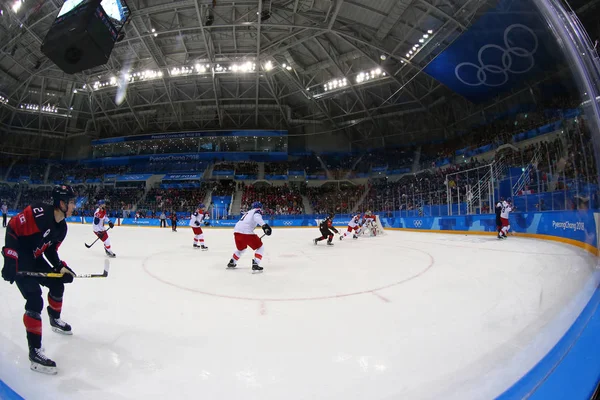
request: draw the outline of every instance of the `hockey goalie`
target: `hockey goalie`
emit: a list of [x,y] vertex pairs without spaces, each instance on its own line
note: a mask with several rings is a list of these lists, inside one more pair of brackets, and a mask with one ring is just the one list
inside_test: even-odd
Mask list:
[[364,215],[359,233],[359,235],[373,236],[384,235],[385,233],[383,226],[380,221],[379,217],[370,211],[367,211]]

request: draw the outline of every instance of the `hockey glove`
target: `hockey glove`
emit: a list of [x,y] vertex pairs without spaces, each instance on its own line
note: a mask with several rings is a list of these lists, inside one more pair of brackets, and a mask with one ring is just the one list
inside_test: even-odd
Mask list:
[[195,225],[198,226],[200,226],[200,222],[199,221],[195,221]]
[[261,227],[266,235],[269,236],[272,234],[272,229],[269,225],[265,223],[262,227]]
[[109,221],[108,224],[111,229],[114,228],[114,223],[111,221]]
[[63,276],[61,279],[63,283],[69,283],[73,282],[73,279],[76,275],[74,271],[63,261],[61,261],[61,265],[59,267],[55,268],[55,272],[63,274]]
[[2,278],[12,284],[14,282],[17,275],[18,259],[18,253],[14,249],[3,247],[2,249],[2,253],[4,257],[4,265],[2,271]]
[[204,226],[210,226],[210,222],[208,221],[204,221]]

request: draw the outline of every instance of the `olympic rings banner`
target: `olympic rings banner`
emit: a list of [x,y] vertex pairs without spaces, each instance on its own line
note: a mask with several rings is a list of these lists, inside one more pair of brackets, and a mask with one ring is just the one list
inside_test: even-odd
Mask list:
[[553,70],[562,56],[554,38],[536,11],[536,6],[529,0],[500,0],[497,6],[486,13],[453,43],[425,68],[425,72],[454,91],[473,102],[483,102],[542,72]]

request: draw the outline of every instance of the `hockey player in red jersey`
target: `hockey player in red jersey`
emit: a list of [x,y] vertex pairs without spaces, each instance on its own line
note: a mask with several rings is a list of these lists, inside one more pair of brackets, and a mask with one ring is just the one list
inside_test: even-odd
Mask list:
[[348,236],[353,233],[353,238],[355,239],[359,238],[357,234],[360,227],[361,218],[361,214],[357,214],[349,221],[347,230],[344,234],[340,236],[340,240],[342,240],[347,236]]
[[194,234],[194,241],[193,248],[200,248],[204,251],[209,250],[205,245],[204,237],[201,225],[208,226],[210,225],[209,218],[209,214],[204,211],[204,204],[199,204],[196,211],[191,214],[189,226],[191,226]]
[[116,254],[112,251],[111,246],[111,242],[107,232],[104,226],[105,223],[107,223],[110,229],[114,227],[114,223],[110,220],[106,214],[106,204],[104,200],[100,200],[98,203],[98,207],[94,214],[93,226],[93,230],[97,237],[103,242],[106,255],[112,258],[116,258]]
[[[45,356],[42,346],[42,327],[41,314],[43,307],[41,285],[49,288],[47,313],[53,331],[68,335],[72,334],[71,326],[60,319],[63,301],[64,283],[72,283],[75,273],[59,256],[57,252],[67,233],[67,226],[65,218],[71,216],[75,206],[75,195],[73,189],[67,185],[55,186],[52,193],[53,205],[43,204],[30,205],[10,221],[6,234],[5,245],[2,249],[4,264],[2,271],[2,278],[11,283],[15,282],[26,302],[23,320],[25,326],[29,351],[30,368],[35,371],[51,374],[57,374],[56,363]],[[62,278],[51,278],[27,276],[24,272],[62,273]]]
[[255,252],[252,262],[252,273],[259,273],[264,270],[260,265],[264,252],[264,246],[260,237],[253,232],[257,225],[263,229],[265,235],[270,236],[272,232],[271,227],[262,219],[262,203],[255,201],[252,205],[252,209],[243,214],[241,218],[236,224],[234,228],[234,237],[236,246],[236,250],[227,265],[227,269],[233,269],[237,267],[237,262],[248,247],[252,248]]

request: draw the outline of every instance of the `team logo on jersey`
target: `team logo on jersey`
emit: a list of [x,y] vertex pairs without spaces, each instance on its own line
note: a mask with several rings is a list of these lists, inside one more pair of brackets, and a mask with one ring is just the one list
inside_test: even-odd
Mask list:
[[422,221],[420,220],[414,220],[414,222],[413,223],[416,228],[420,228],[422,225]]
[[46,242],[48,243],[44,243],[42,247],[40,249],[39,247],[35,249],[34,253],[34,257],[37,258],[38,258],[47,250],[51,243],[52,242]]
[[49,229],[44,233],[43,237],[45,238],[50,234],[51,230]]

